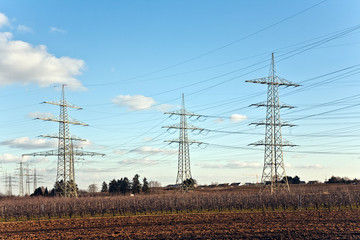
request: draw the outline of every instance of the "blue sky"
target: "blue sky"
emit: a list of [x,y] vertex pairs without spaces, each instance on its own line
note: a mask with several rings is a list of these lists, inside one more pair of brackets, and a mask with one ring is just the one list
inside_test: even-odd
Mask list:
[[[333,175],[358,179],[360,133],[359,110],[359,72],[360,38],[358,10],[360,1],[321,1],[143,1],[0,1],[0,95],[2,116],[0,120],[0,159],[2,171],[16,177],[21,154],[56,149],[56,143],[37,136],[59,132],[57,123],[32,120],[35,116],[58,115],[59,109],[55,106],[40,103],[44,101],[57,101],[60,97],[60,84],[67,83],[66,94],[68,101],[83,108],[83,110],[69,110],[69,116],[86,123],[89,127],[70,126],[71,133],[89,140],[82,146],[84,150],[105,153],[105,157],[78,159],[76,166],[76,179],[80,188],[86,189],[88,185],[126,176],[132,178],[136,173],[165,185],[175,183],[177,171],[177,148],[163,141],[178,138],[178,133],[169,132],[161,127],[178,123],[179,119],[170,119],[163,111],[176,111],[181,103],[181,94],[185,93],[185,104],[188,111],[208,116],[196,121],[188,121],[193,125],[211,130],[207,135],[188,133],[192,139],[208,143],[206,148],[191,147],[191,174],[201,184],[232,182],[254,182],[261,177],[263,161],[263,148],[248,145],[264,138],[264,128],[248,124],[265,119],[265,109],[248,106],[266,100],[266,86],[244,82],[245,80],[266,77],[269,72],[271,53],[275,53],[276,68],[279,76],[303,86],[296,88],[280,88],[280,101],[297,107],[280,112],[282,119],[298,125],[290,129],[283,127],[283,138],[299,146],[283,149],[287,175],[298,175],[303,180],[325,180]],[[22,159],[38,170],[39,185],[52,186],[56,177],[56,157]],[[15,177],[13,193],[18,192]],[[0,191],[4,192],[4,186],[0,186]]]

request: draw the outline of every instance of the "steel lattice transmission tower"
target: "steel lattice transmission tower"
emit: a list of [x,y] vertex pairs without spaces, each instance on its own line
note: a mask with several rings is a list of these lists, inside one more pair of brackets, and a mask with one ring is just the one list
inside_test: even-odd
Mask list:
[[267,84],[267,101],[263,103],[254,104],[250,106],[262,107],[266,107],[266,118],[265,122],[251,123],[255,125],[265,125],[265,140],[250,144],[256,146],[262,145],[265,146],[264,157],[264,163],[262,177],[262,182],[266,188],[270,187],[271,194],[281,189],[285,189],[286,191],[290,191],[287,178],[284,164],[283,151],[283,146],[296,146],[287,141],[283,140],[281,130],[283,126],[293,127],[294,125],[281,121],[280,114],[280,109],[285,108],[293,108],[292,106],[281,104],[279,100],[279,86],[283,86],[290,87],[288,86],[298,87],[299,85],[291,82],[276,75],[274,59],[274,54],[272,54],[270,73],[268,77],[245,81],[247,82],[263,84]]
[[12,178],[11,173],[9,174],[8,175],[6,171],[5,173],[5,183],[6,191],[6,195],[11,196],[12,196],[12,186],[13,186],[12,182]]
[[58,156],[56,184],[56,188],[59,194],[64,197],[77,197],[77,188],[75,180],[74,160],[74,156],[93,156],[97,155],[104,156],[104,154],[97,153],[78,150],[74,150],[73,141],[87,141],[75,136],[70,135],[69,124],[76,125],[88,126],[88,125],[79,121],[72,119],[68,116],[68,108],[72,108],[80,110],[83,109],[68,102],[65,97],[65,93],[64,89],[65,85],[62,85],[62,89],[61,100],[56,102],[43,102],[45,103],[60,106],[60,113],[58,118],[46,117],[39,117],[35,119],[41,119],[41,120],[57,122],[59,123],[59,133],[50,135],[41,135],[41,137],[54,138],[58,138],[58,150],[52,150],[44,152],[33,153],[29,154],[23,154],[23,156]]
[[24,196],[23,180],[24,176],[23,178],[23,164],[22,159],[19,164],[19,196]]
[[29,165],[30,164],[26,163],[25,172],[25,195],[29,195],[31,194],[30,189],[31,180],[30,171]]
[[37,179],[36,168],[34,168],[33,173],[33,190],[35,191],[37,188]]
[[190,161],[190,157],[189,146],[193,144],[201,145],[204,143],[199,141],[189,140],[188,135],[188,130],[202,132],[204,129],[191,125],[187,124],[187,118],[195,117],[198,119],[203,115],[200,115],[186,111],[185,108],[184,94],[182,94],[182,103],[180,111],[170,112],[165,112],[165,114],[169,114],[171,118],[171,116],[176,115],[180,116],[180,124],[177,124],[169,126],[165,126],[162,128],[173,129],[179,129],[179,139],[164,141],[170,143],[178,143],[178,171],[176,181],[176,185],[180,187],[180,188],[184,190],[188,190],[192,188],[194,184],[189,184],[188,181],[194,181],[191,174]]

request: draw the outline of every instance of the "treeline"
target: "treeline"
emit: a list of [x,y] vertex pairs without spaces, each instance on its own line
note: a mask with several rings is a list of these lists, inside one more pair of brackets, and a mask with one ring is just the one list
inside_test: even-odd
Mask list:
[[338,177],[332,176],[329,180],[324,183],[329,183],[329,184],[333,183],[338,184],[360,184],[360,180],[357,180],[356,178],[352,180],[350,179],[345,177],[345,178]]
[[102,184],[101,192],[107,192],[111,194],[121,194],[125,195],[129,193],[136,194],[138,194],[142,192],[146,194],[150,192],[150,187],[148,182],[146,178],[143,178],[142,185],[140,181],[140,176],[137,174],[133,177],[132,182],[126,177],[117,180],[115,179],[111,180],[108,184],[104,181]]
[[[53,188],[49,191],[47,187],[46,188],[42,187],[39,187],[33,191],[35,192],[29,195],[32,197],[40,196],[49,197],[53,197],[62,195],[63,191],[62,189],[63,189],[66,187],[68,190],[69,192],[71,182],[66,182],[66,186],[65,184],[63,180],[59,180],[61,181],[56,181]],[[76,184],[75,185],[77,192],[79,192],[79,190]]]

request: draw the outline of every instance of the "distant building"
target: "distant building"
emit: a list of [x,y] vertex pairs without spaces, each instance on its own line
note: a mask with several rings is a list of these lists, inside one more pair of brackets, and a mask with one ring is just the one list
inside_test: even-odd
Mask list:
[[321,183],[317,180],[312,180],[314,181],[308,181],[308,184],[317,184]]
[[236,183],[231,183],[230,186],[232,187],[241,186],[241,182],[234,182]]

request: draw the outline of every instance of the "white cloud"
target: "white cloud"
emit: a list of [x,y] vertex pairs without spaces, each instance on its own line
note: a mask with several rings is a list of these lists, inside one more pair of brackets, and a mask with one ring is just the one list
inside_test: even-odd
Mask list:
[[144,146],[137,148],[131,151],[134,152],[142,154],[173,154],[177,152],[175,150],[161,149],[157,148],[153,148],[149,146]]
[[18,25],[17,27],[17,31],[23,33],[32,33],[33,31],[31,28],[24,25]]
[[130,111],[141,110],[147,110],[151,108],[155,103],[155,100],[150,97],[148,97],[140,95],[133,95],[135,96],[127,95],[117,95],[112,101],[116,104],[122,107],[127,107]]
[[120,155],[122,155],[128,152],[127,150],[122,150],[118,149],[120,150],[114,150],[113,153]]
[[[49,161],[50,160],[46,157],[30,157],[32,158],[27,158],[26,161],[27,163],[35,165],[35,164],[39,164],[48,163]],[[24,158],[23,161],[25,158],[24,156]]]
[[314,164],[312,165],[302,165],[296,166],[296,168],[307,169],[312,169],[314,170],[321,169],[325,168],[321,165],[319,164]]
[[5,26],[9,25],[9,22],[7,16],[2,13],[0,13],[0,28],[4,26]]
[[86,167],[81,167],[83,168],[79,168],[78,171],[81,172],[86,173],[90,173],[91,175],[91,180],[92,182],[94,178],[93,176],[95,172],[95,174],[98,173],[103,173],[116,172],[119,170],[115,168],[102,168]]
[[30,112],[32,113],[28,113],[27,116],[31,118],[55,118],[55,117],[52,113],[48,113],[34,112]]
[[149,110],[155,110],[163,112],[167,111],[175,106],[172,105],[166,104],[156,104],[155,100],[153,98],[144,96],[142,95],[132,95],[134,96],[128,95],[118,95],[111,101],[121,107],[127,107],[128,111]]
[[19,138],[7,140],[0,142],[0,145],[4,145],[8,146],[12,148],[29,149],[49,148],[53,148],[57,146],[56,142],[55,140],[39,139],[31,139],[27,137],[22,137],[20,138]]
[[149,159],[150,158],[141,158],[139,159],[127,159],[119,161],[120,164],[123,164],[127,165],[131,164],[136,165],[154,165],[158,163],[157,161]]
[[253,168],[257,169],[262,167],[263,166],[259,163],[255,162],[246,162],[234,161],[230,161],[230,162],[222,164],[197,164],[197,166],[199,166],[202,168],[209,168],[222,169],[227,168],[225,169],[230,169],[247,168]]
[[89,140],[86,139],[85,141],[81,141],[77,142],[76,146],[81,148],[85,148],[93,146],[93,143]]
[[224,168],[224,164],[214,164],[204,163],[200,163],[198,164],[194,164],[197,166],[202,167],[200,168],[213,169],[219,169]]
[[57,33],[66,33],[66,31],[62,29],[54,27],[50,27],[50,32]]
[[156,106],[153,108],[161,112],[166,112],[173,108],[175,106],[168,104],[161,104]]
[[247,116],[239,114],[232,114],[230,118],[230,121],[233,122],[237,122],[242,121],[247,119]]
[[7,153],[3,154],[0,154],[0,162],[5,163],[11,163],[18,162],[23,159],[22,158],[21,156],[17,156]]
[[222,118],[218,118],[214,120],[216,123],[220,123],[224,122],[224,119]]
[[257,162],[244,162],[236,161],[232,161],[228,163],[224,166],[227,168],[254,168],[258,169],[256,168],[261,168],[262,166],[263,165]]
[[0,35],[0,85],[8,85],[18,83],[25,85],[28,84],[37,84],[41,87],[46,87],[55,84],[66,84],[73,89],[85,89],[79,80],[74,77],[81,75],[85,65],[84,61],[67,57],[61,57],[59,58],[47,52],[46,46],[42,45],[34,46],[26,42],[12,40],[12,34],[8,32],[2,32]]

